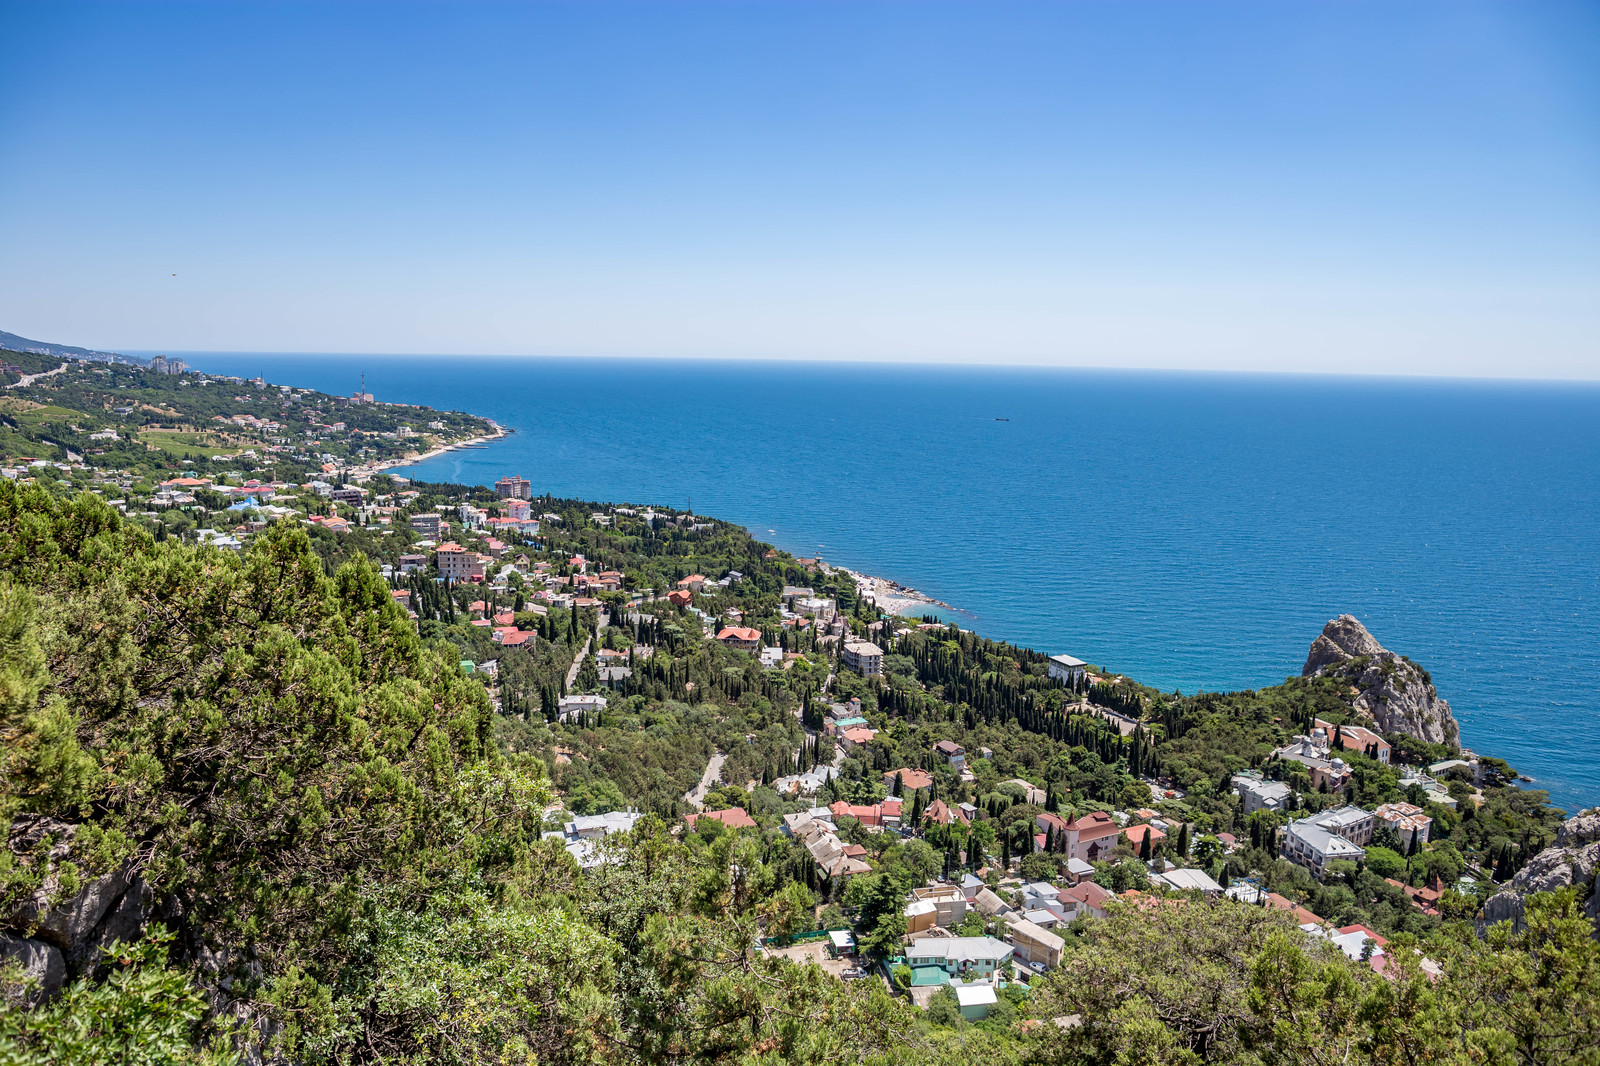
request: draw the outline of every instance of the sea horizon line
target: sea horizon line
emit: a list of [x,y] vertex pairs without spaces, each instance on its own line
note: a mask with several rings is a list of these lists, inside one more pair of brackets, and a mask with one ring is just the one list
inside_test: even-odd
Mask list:
[[1600,371],[1595,378],[1407,373],[1387,374],[1367,371],[1299,370],[1219,367],[1141,366],[1015,362],[972,362],[951,360],[863,359],[843,357],[574,354],[466,352],[410,352],[149,348],[105,348],[107,352],[146,359],[158,355],[173,357],[203,356],[277,358],[322,358],[403,360],[426,359],[532,361],[574,363],[738,365],[748,367],[812,367],[872,369],[881,370],[911,368],[936,371],[976,371],[1037,372],[1112,376],[1215,377],[1241,379],[1306,379],[1328,381],[1474,385],[1575,386],[1600,387]]

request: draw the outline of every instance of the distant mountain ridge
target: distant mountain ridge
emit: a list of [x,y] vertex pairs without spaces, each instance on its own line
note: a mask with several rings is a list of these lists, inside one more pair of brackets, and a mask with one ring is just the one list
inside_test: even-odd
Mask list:
[[0,330],[0,347],[18,351],[30,351],[56,356],[107,362],[116,362],[134,365],[148,365],[147,361],[117,353],[97,351],[74,346],[62,345],[25,338],[15,334]]

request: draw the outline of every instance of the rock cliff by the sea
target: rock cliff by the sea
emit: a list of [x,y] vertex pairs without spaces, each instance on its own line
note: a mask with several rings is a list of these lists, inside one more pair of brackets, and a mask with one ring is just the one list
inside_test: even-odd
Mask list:
[[1348,681],[1355,690],[1350,702],[1355,710],[1372,718],[1379,732],[1406,734],[1432,743],[1459,744],[1459,730],[1447,701],[1440,699],[1427,671],[1401,656],[1383,648],[1356,618],[1347,614],[1329,621],[1312,645],[1301,676],[1335,676]]
[[1598,924],[1596,935],[1600,937],[1600,808],[1593,808],[1579,813],[1562,824],[1554,844],[1538,853],[1497,893],[1485,902],[1480,927],[1508,920],[1521,924],[1526,898],[1531,893],[1554,891],[1574,885],[1593,887],[1586,906],[1589,917]]

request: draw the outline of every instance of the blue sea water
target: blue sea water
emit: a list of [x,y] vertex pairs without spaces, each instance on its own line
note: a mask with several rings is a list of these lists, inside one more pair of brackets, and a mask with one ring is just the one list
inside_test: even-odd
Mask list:
[[734,521],[781,548],[898,580],[959,608],[958,621],[982,634],[1106,665],[1163,688],[1226,690],[1272,684],[1299,672],[1310,643],[1331,616],[1354,613],[1384,645],[1427,666],[1458,717],[1466,746],[1505,758],[1569,810],[1600,802],[1600,388],[1587,385],[872,365],[206,353],[173,353],[202,369],[351,394],[362,372],[377,398],[478,412],[516,431],[488,448],[453,452],[406,471],[422,479],[486,484],[513,473],[556,495],[681,506]]

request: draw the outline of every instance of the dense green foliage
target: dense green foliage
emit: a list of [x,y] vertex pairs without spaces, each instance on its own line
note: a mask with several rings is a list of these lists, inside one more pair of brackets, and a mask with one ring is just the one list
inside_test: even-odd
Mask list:
[[[943,626],[919,627],[866,610],[847,574],[803,565],[724,523],[673,515],[655,520],[546,497],[535,508],[561,517],[508,550],[530,559],[501,594],[538,640],[502,649],[468,619],[483,586],[430,586],[427,616],[410,619],[376,569],[412,546],[405,516],[487,495],[447,486],[415,486],[391,530],[333,534],[278,522],[236,554],[155,535],[93,498],[0,480],[0,726],[6,742],[0,813],[10,824],[0,881],[6,928],[27,935],[40,912],[108,876],[136,875],[149,892],[144,939],[82,966],[54,999],[25,1011],[15,971],[1,974],[0,1063],[225,1061],[251,1043],[303,1062],[938,1063],[1597,1062],[1600,962],[1578,891],[1530,899],[1525,928],[1474,933],[1477,898],[1453,891],[1426,917],[1390,882],[1501,878],[1550,839],[1558,818],[1541,797],[1489,780],[1457,814],[1434,802],[1438,839],[1413,853],[1383,845],[1319,882],[1274,854],[1279,814],[1242,815],[1227,778],[1243,768],[1290,774],[1267,756],[1312,715],[1342,722],[1350,708],[1314,680],[1251,693],[1166,695],[1118,678],[1077,693],[1049,680],[1042,655]],[[965,1022],[948,992],[918,1012],[877,976],[847,981],[756,947],[762,937],[851,925],[865,949],[896,953],[907,891],[936,876],[981,869],[994,887],[1013,859],[1028,878],[1058,873],[1060,841],[1035,818],[1147,806],[1181,825],[1149,855],[1198,860],[1221,877],[1253,876],[1338,924],[1360,922],[1393,937],[1384,974],[1309,941],[1283,912],[1167,895],[1111,905],[1108,920],[1075,925],[1059,973],[1008,989],[988,1020]],[[871,872],[831,879],[777,825],[779,815],[821,800],[871,804],[898,788],[911,824],[935,801],[970,803],[976,819],[929,825],[913,839],[840,817],[839,836],[859,846]],[[882,683],[839,672],[832,645],[779,615],[782,587],[805,583],[840,603],[849,631],[875,636],[891,654]],[[628,654],[634,673],[611,688],[606,709],[559,721],[551,704],[586,644]],[[605,861],[581,870],[560,841],[542,839],[556,797],[574,814],[636,806],[653,813],[599,846]],[[553,577],[617,570],[622,586],[583,607],[535,609],[534,561]],[[759,827],[736,833],[709,819],[685,828],[679,803],[716,750],[727,759],[706,807],[743,806]],[[1405,798],[1393,770],[1355,753],[1350,794],[1299,793],[1299,810]],[[774,670],[705,636],[731,609],[795,657]],[[811,735],[825,704],[855,697],[878,736],[837,755],[831,738]],[[816,799],[780,796],[773,778],[830,761],[841,772]],[[1150,882],[1125,839],[1096,877],[1121,892]],[[655,595],[693,573],[718,578],[732,569],[744,577],[675,605]],[[965,747],[970,781],[933,750],[942,739]],[[900,768],[927,769],[930,788],[906,790]],[[495,659],[497,681],[460,667]],[[999,931],[972,912],[962,934]],[[591,664],[571,687],[598,689]],[[1101,707],[1141,719],[1120,728]]]
[[[132,364],[71,361],[63,371],[0,394],[0,464],[26,457],[63,462],[71,452],[105,467],[143,473],[169,471],[187,459],[184,470],[198,475],[238,469],[249,458],[265,479],[303,480],[322,471],[323,455],[338,460],[399,458],[428,440],[456,439],[491,432],[490,423],[474,416],[408,405],[352,404],[345,399],[302,389],[259,388],[243,380],[188,373],[166,376]],[[56,358],[0,350],[0,361],[32,372],[61,364]],[[217,420],[245,414],[277,428]],[[110,429],[118,439],[98,439],[91,435]],[[417,437],[398,437],[400,426],[408,426]]]
[[1484,941],[1466,933],[1426,944],[1438,968],[1428,974],[1415,938],[1402,935],[1391,942],[1382,974],[1302,935],[1288,915],[1266,909],[1185,901],[1147,908],[1117,907],[1105,922],[1092,923],[1063,966],[1038,992],[1036,1006],[1049,1016],[1074,1017],[1079,1023],[1044,1037],[1033,1047],[1039,1061],[1058,1063],[1470,1063],[1499,1064],[1592,1063],[1600,1061],[1600,946],[1574,892],[1536,897],[1521,933],[1501,925]]

